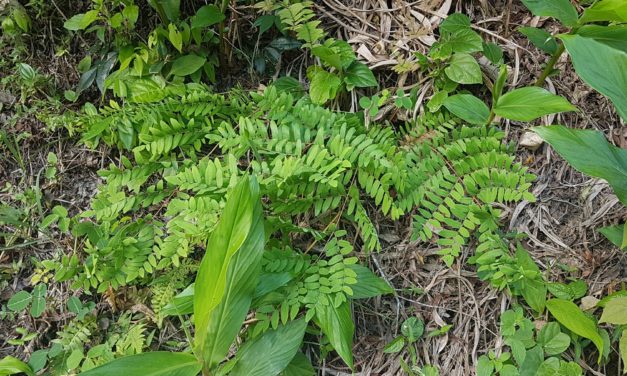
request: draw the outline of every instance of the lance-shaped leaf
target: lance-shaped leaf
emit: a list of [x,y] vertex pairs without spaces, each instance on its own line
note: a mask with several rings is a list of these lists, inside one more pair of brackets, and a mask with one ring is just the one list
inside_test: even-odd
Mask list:
[[576,169],[585,174],[607,180],[622,203],[627,206],[627,151],[610,144],[602,133],[597,131],[573,129],[558,125],[543,127],[536,127],[532,129],[546,141],[565,159]]
[[494,107],[494,112],[500,116],[511,120],[524,121],[531,121],[544,115],[568,111],[575,111],[576,107],[571,104],[563,97],[553,94],[547,90],[539,87],[525,87],[513,90],[501,96]]
[[123,375],[162,376],[196,376],[201,369],[202,365],[193,355],[185,353],[161,352],[148,352],[140,354],[122,357],[112,361],[103,365],[81,373],[81,376],[100,376]]
[[323,332],[328,338],[330,343],[348,366],[353,369],[353,357],[352,350],[354,330],[355,328],[352,318],[350,306],[348,302],[344,302],[337,308],[331,304],[325,305],[319,302],[316,306],[316,322]]
[[7,356],[0,360],[0,375],[10,375],[23,373],[29,376],[36,376],[29,365],[14,357],[10,356]]
[[272,376],[277,375],[287,367],[295,356],[302,342],[307,325],[304,319],[290,322],[286,325],[281,325],[275,330],[270,330],[258,337],[246,343],[239,351],[237,355],[237,361],[231,373],[234,376]]
[[206,330],[206,337],[203,347],[203,358],[210,368],[222,361],[227,354],[247,315],[258,283],[265,238],[261,203],[259,199],[258,189],[255,185],[251,193],[256,199],[254,203],[253,219],[248,236],[238,252],[234,254],[230,262],[227,275],[226,290],[222,301],[212,312]]
[[[570,55],[577,74],[588,84],[596,90],[610,99],[616,108],[619,115],[625,120],[627,120],[627,77],[627,52],[613,47],[595,39],[583,37],[579,35],[561,35],[560,37],[563,41],[567,51]],[[606,32],[603,39],[607,39],[611,37],[610,32]],[[620,34],[620,30],[615,32]]]
[[234,255],[241,249],[251,229],[255,204],[259,199],[256,181],[245,178],[231,191],[219,222],[208,241],[206,253],[201,262],[195,282],[194,302],[195,338],[195,347],[197,355],[201,355],[207,334],[207,330],[212,312],[221,302],[226,291],[229,264]]

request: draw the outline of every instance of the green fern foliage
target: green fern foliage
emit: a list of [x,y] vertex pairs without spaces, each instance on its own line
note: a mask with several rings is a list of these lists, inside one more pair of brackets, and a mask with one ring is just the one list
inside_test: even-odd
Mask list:
[[[75,125],[85,130],[85,140],[92,145],[100,140],[127,150],[117,163],[100,172],[104,181],[77,234],[86,236],[85,258],[80,264],[75,256],[61,260],[56,274],[63,279],[74,279],[75,286],[102,291],[155,278],[184,263],[196,250],[204,248],[230,190],[245,172],[257,175],[270,222],[279,225],[275,230],[287,237],[296,233],[313,235],[318,240],[331,237],[330,244],[344,244],[340,236],[330,230],[346,224],[361,237],[360,249],[367,252],[381,250],[377,228],[370,218],[374,210],[394,220],[411,213],[414,218],[414,239],[424,241],[436,240],[445,263],[451,264],[471,238],[477,239],[482,250],[498,235],[500,212],[497,205],[533,198],[528,189],[533,178],[511,155],[512,147],[502,143],[504,134],[494,127],[465,125],[445,113],[423,116],[397,130],[390,126],[376,125],[366,127],[358,115],[333,111],[314,104],[306,97],[299,99],[272,86],[246,99],[236,92],[228,96],[215,94],[205,87],[192,84],[160,93],[156,102],[129,102],[123,105],[114,103],[97,113],[90,109],[75,119]],[[293,312],[307,306],[305,280],[288,295],[286,308],[266,304],[265,309]],[[289,264],[300,258],[309,266],[319,263],[292,249],[288,242],[277,246],[264,260],[275,256]],[[345,299],[337,295],[328,298],[331,304],[341,304]],[[265,313],[270,324],[277,321],[272,310]],[[308,226],[293,226],[309,217]],[[290,272],[300,275],[308,269],[304,267]],[[326,249],[317,253],[333,259]],[[347,295],[350,285],[341,288]]]

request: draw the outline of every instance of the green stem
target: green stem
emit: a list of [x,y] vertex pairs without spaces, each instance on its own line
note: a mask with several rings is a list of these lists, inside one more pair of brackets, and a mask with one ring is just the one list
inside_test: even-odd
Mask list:
[[552,56],[545,67],[537,81],[536,80],[535,86],[539,87],[543,86],[545,81],[548,76],[552,71],[554,66],[557,62],[559,58],[565,50],[565,46],[562,42],[558,47],[558,48]]
[[492,122],[494,119],[496,114],[495,113],[493,109],[491,109],[490,112],[489,117],[486,123],[487,126],[489,126]]

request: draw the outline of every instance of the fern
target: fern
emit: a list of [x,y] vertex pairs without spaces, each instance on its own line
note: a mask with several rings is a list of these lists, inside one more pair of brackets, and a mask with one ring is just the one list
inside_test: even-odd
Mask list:
[[[324,223],[345,219],[357,229],[363,251],[381,250],[377,230],[368,211],[374,209],[394,220],[411,212],[414,218],[414,239],[429,241],[435,237],[444,261],[450,265],[472,238],[477,239],[481,251],[498,235],[499,212],[493,205],[533,199],[528,189],[533,178],[511,155],[512,148],[502,142],[503,133],[494,127],[466,125],[444,113],[426,115],[395,132],[392,127],[376,126],[366,127],[356,114],[334,112],[313,104],[306,98],[297,99],[270,86],[263,94],[252,94],[247,103],[237,91],[228,97],[213,94],[197,85],[190,85],[167,95],[157,103],[128,103],[124,106],[111,105],[99,115],[85,115],[84,127],[105,122],[113,124],[129,119],[135,136],[127,149],[133,150],[134,158],[122,157],[118,163],[99,173],[106,180],[85,216],[94,218],[99,235],[86,242],[86,258],[81,269],[72,258],[61,262],[58,273],[65,278],[76,278],[75,285],[102,291],[149,278],[159,271],[179,266],[198,248],[202,248],[215,225],[229,189],[244,172],[252,172],[258,177],[268,214],[289,233],[295,231],[284,224],[296,222],[299,216],[314,216]],[[116,139],[115,133],[106,127],[100,134],[104,141]],[[331,235],[322,231],[316,237]],[[315,234],[315,228],[304,233]]]

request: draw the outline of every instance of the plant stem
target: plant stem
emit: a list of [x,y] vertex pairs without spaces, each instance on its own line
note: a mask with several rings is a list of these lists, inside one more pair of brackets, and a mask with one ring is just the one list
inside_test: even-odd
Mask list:
[[488,126],[491,124],[495,117],[495,113],[493,109],[491,109],[490,112],[489,117],[486,123],[487,127]]
[[552,71],[554,66],[562,54],[565,50],[564,44],[562,42],[558,47],[558,48],[552,56],[545,67],[537,81],[536,80],[535,86],[539,87],[543,86],[545,81],[548,76]]

